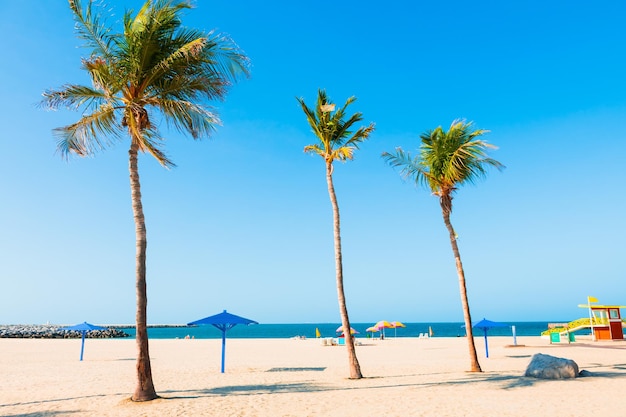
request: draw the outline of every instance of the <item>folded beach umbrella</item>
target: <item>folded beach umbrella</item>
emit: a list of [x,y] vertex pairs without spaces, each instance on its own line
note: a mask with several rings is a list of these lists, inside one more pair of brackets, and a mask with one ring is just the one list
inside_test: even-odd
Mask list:
[[210,324],[222,331],[222,346],[221,369],[221,373],[224,373],[225,355],[226,332],[236,325],[239,324],[247,325],[254,324],[258,324],[258,322],[239,316],[231,314],[224,310],[223,312],[218,314],[188,323],[188,325],[201,325]]
[[84,360],[83,359],[84,347],[86,333],[91,331],[98,330],[106,330],[106,328],[98,326],[85,322],[72,326],[64,327],[63,330],[70,331],[79,331],[82,333],[82,337],[80,357],[80,361]]
[[484,333],[486,356],[488,359],[489,355],[488,350],[488,346],[487,333],[488,329],[495,327],[505,327],[508,325],[507,324],[496,322],[491,321],[484,318],[484,319],[473,325],[472,327],[476,328],[483,329]]

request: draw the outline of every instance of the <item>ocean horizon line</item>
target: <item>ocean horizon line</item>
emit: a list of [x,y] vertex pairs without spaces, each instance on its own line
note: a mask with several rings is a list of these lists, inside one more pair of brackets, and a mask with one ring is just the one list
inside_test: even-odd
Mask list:
[[[341,321],[333,322],[259,322],[258,325],[341,325]],[[521,324],[554,323],[558,322],[560,323],[572,321],[570,320],[504,320],[498,322],[509,325]],[[192,327],[197,327],[200,325],[190,325],[183,323],[154,323],[146,325],[149,328],[169,328]],[[0,324],[0,326],[30,325],[53,326],[68,326],[76,324],[75,322],[71,323],[55,323],[51,322],[41,323],[33,323],[24,322],[20,323],[8,323]],[[417,322],[409,321],[404,321],[403,324],[428,324],[432,325],[443,324],[455,324],[464,325],[464,321],[421,321]],[[136,323],[114,323],[92,322],[93,324],[97,324],[102,326],[120,328],[132,328],[136,327]],[[365,322],[351,322],[352,326],[372,325],[377,322],[371,321]],[[479,320],[475,320],[477,323]]]
[[[228,332],[228,338],[297,338],[338,337],[341,332],[341,323],[275,323],[233,326]],[[359,323],[355,322],[350,325],[354,329],[356,337],[362,338],[395,337],[418,337],[427,335],[431,337],[462,337],[467,333],[463,322],[404,322],[401,326],[382,329],[372,329],[372,322]],[[222,332],[211,325],[161,324],[147,324],[149,338],[156,339],[197,338],[203,339],[221,338]],[[551,322],[545,321],[531,322],[500,322],[502,326],[489,329],[489,336],[538,336],[548,328]],[[48,324],[46,325],[0,325],[0,330],[4,327],[17,327],[11,330],[27,333],[31,332],[37,334],[50,329],[56,330],[61,329],[66,325]],[[136,326],[132,324],[117,324],[103,325],[98,323],[100,326],[120,331],[131,337],[136,337]],[[482,335],[484,331],[474,328],[474,336]]]

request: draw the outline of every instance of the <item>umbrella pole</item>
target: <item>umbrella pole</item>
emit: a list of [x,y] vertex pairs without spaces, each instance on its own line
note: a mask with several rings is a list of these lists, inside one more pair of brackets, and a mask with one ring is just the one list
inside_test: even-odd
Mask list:
[[222,331],[222,348],[221,367],[221,373],[224,373],[225,363],[225,351],[226,335],[226,331],[224,328]]
[[485,343],[486,355],[487,359],[489,357],[488,348],[487,332],[487,328],[484,328],[484,335]]
[[81,347],[80,357],[80,361],[83,361],[84,345],[85,341],[85,337],[86,331],[83,330],[82,332]]

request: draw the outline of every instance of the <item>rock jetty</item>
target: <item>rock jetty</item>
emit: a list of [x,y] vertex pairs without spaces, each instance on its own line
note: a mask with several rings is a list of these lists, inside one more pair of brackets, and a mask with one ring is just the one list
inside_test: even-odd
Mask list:
[[[64,339],[71,338],[82,338],[82,332],[78,331],[72,331],[64,330],[63,326],[55,325],[0,325],[0,338],[45,338],[49,339],[54,338]],[[110,327],[105,330],[96,330],[87,332],[85,337],[90,338],[116,338],[129,337],[130,335],[120,330]]]

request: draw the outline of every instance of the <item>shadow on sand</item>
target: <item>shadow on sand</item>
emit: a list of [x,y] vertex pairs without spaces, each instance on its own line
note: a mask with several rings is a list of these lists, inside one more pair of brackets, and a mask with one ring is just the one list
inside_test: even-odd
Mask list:
[[[452,379],[444,381],[407,383],[394,383],[396,377],[392,376],[365,378],[362,380],[369,381],[377,380],[378,384],[374,385],[369,384],[365,385],[341,386],[326,385],[312,382],[302,383],[297,382],[291,383],[256,384],[244,385],[235,385],[193,390],[180,391],[176,390],[162,391],[167,396],[163,399],[194,398],[206,396],[253,395],[310,392],[345,391],[368,389],[383,389],[409,387],[414,388],[425,388],[439,386],[451,386],[469,384],[483,384],[495,389],[509,390],[530,387],[551,381],[502,372],[469,373],[463,378]],[[619,365],[613,366],[614,371],[587,372],[584,378],[626,378],[626,369]],[[402,375],[397,377],[405,378],[412,375]],[[424,377],[426,375],[422,374],[414,376]],[[310,370],[318,370],[316,367]]]
[[[554,381],[534,378],[505,372],[486,372],[484,373],[467,373],[462,376],[441,381],[424,381],[430,374],[401,375],[363,378],[366,384],[360,384],[356,383],[349,386],[340,386],[309,382],[254,384],[247,384],[185,390],[172,390],[160,391],[160,401],[166,401],[204,397],[217,396],[282,394],[307,392],[311,393],[318,392],[345,391],[399,388],[407,387],[416,389],[443,386],[459,386],[467,384],[474,384],[483,385],[491,389],[499,389],[506,390],[530,387]],[[71,397],[0,405],[0,415],[7,417],[44,417],[68,415],[80,415],[81,410],[68,410],[37,412],[18,414],[1,414],[2,407],[33,405],[69,401],[78,399],[117,396],[123,396],[128,394],[102,394],[95,395]],[[612,379],[618,378],[626,380],[626,364],[619,364],[608,366],[600,364],[595,364],[587,367],[585,376],[579,379],[601,378]],[[293,371],[323,371],[322,366],[312,368],[271,368],[266,372]],[[422,381],[413,383],[402,382],[398,384],[397,378],[418,377]],[[602,368],[602,370],[592,371],[596,368]]]
[[11,414],[3,415],[3,417],[50,417],[75,414],[80,415],[81,411],[75,410],[68,410],[64,411],[54,411],[36,412],[20,414]]
[[5,407],[15,407],[22,406],[41,405],[89,398],[101,398],[120,395],[128,395],[126,394],[99,394],[95,395],[91,395],[70,397],[34,401],[29,401],[7,404],[0,404],[0,415],[3,417],[45,417],[78,413],[79,414],[83,411],[77,410],[67,410],[51,411],[15,414],[2,414],[2,409]]

